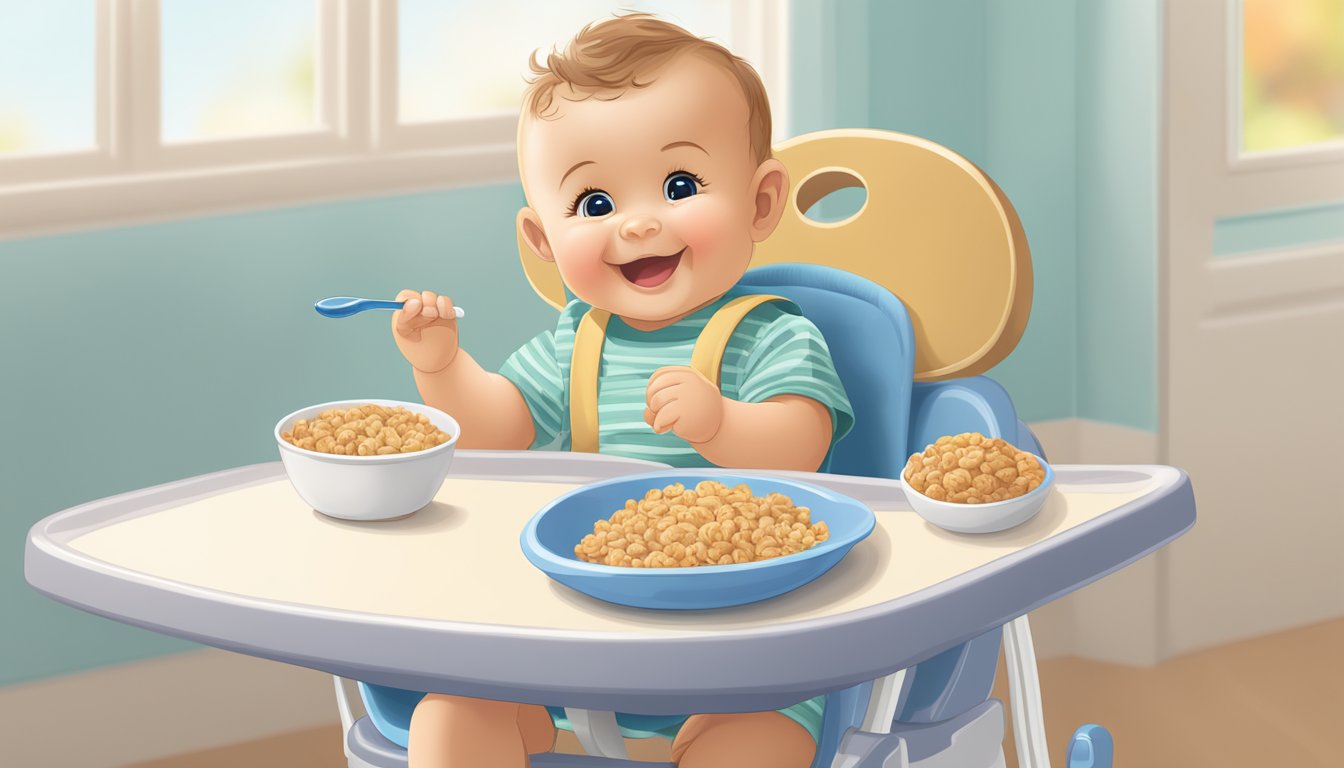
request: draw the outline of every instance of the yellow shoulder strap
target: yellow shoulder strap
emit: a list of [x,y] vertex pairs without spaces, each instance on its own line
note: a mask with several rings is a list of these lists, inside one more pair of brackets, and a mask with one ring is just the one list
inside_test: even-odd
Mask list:
[[[571,450],[577,452],[599,452],[598,383],[602,351],[610,312],[591,308],[580,320],[576,329],[570,369],[570,409]],[[700,334],[692,351],[691,367],[698,371],[716,386],[720,386],[722,360],[728,344],[738,325],[756,307],[771,301],[786,301],[778,296],[760,294],[743,296],[730,300],[712,316]]]
[[755,308],[770,301],[787,301],[781,297],[762,293],[737,297],[729,301],[712,316],[700,334],[692,352],[691,367],[702,374],[717,387],[721,386],[721,367],[726,348],[737,326]]
[[570,407],[571,451],[598,453],[599,424],[598,419],[598,383],[602,349],[610,313],[599,309],[591,309],[580,319],[576,330],[571,360],[570,381]]

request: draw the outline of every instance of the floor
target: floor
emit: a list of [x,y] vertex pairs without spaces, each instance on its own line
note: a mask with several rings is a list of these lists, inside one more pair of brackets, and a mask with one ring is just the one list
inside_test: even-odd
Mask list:
[[[1154,768],[1293,766],[1297,768],[1333,768],[1344,764],[1344,743],[1338,738],[1344,715],[1344,620],[1336,620],[1177,657],[1154,668],[1135,668],[1067,658],[1049,660],[1039,665],[1052,763],[1061,766],[1068,739],[1075,727],[1091,722],[1106,725],[1116,740],[1116,766]],[[1006,674],[1001,664],[994,696],[1007,702]],[[1011,768],[1016,766],[1010,727],[1005,747]]]
[[[1116,735],[1117,764],[1123,768],[1188,768],[1192,766],[1330,768],[1343,764],[1344,747],[1337,738],[1344,716],[1344,620],[1337,620],[1178,657],[1155,668],[1133,668],[1069,658],[1047,660],[1039,665],[1053,763],[1061,766],[1068,737],[1077,726],[1089,722],[1103,723]],[[234,768],[240,765],[334,768],[344,765],[339,726],[335,725],[137,765],[125,768]],[[633,759],[667,760],[667,741],[629,742]],[[557,750],[579,752],[572,734],[563,733]],[[1001,665],[995,696],[1006,702],[1005,674]],[[1010,768],[1017,766],[1010,731],[1005,746]]]

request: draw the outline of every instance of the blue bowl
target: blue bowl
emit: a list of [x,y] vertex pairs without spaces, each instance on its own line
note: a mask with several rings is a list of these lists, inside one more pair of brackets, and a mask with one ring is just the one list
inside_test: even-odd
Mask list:
[[[876,525],[873,512],[857,500],[814,485],[765,475],[736,474],[712,470],[673,470],[622,477],[588,485],[559,496],[536,513],[523,530],[520,544],[529,561],[556,581],[599,600],[633,607],[689,610],[741,605],[768,599],[805,585],[833,567],[856,543],[869,535]],[[675,568],[630,568],[584,562],[574,555],[574,548],[599,520],[608,519],[630,499],[642,499],[648,490],[679,482],[690,488],[707,478],[731,486],[745,482],[758,497],[777,491],[790,497],[795,505],[810,507],[813,520],[827,522],[831,538],[805,551],[753,563]]]

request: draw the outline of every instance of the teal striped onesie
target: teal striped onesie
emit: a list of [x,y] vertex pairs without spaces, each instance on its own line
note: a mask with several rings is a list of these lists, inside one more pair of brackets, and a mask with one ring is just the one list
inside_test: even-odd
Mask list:
[[[689,365],[693,346],[710,317],[724,304],[742,293],[731,291],[712,304],[666,328],[648,332],[635,330],[613,315],[608,323],[599,371],[598,394],[599,444],[601,452],[686,467],[713,466],[686,442],[671,432],[656,435],[643,419],[647,382],[654,371],[668,365]],[[770,302],[753,309],[737,327],[726,348],[721,369],[721,392],[728,398],[744,402],[760,402],[785,393],[816,399],[832,413],[833,443],[843,437],[853,425],[853,412],[820,331],[790,302]],[[536,433],[534,448],[548,445],[560,436],[563,450],[569,448],[569,379],[575,329],[590,306],[575,299],[563,309],[555,330],[541,333],[511,355],[499,371],[519,389],[531,413]],[[633,738],[657,735],[672,739],[685,721],[685,716],[661,717],[617,715],[623,735]],[[823,697],[816,697],[779,711],[819,738],[823,712]],[[572,731],[562,709],[550,707],[555,726]]]
[[[665,463],[678,467],[713,466],[673,432],[656,435],[644,421],[645,391],[652,372],[667,365],[689,365],[693,346],[709,318],[728,301],[741,294],[733,292],[669,327],[650,332],[637,331],[613,315],[607,327],[599,375],[598,401],[600,450],[604,453]],[[833,442],[844,436],[853,424],[852,411],[822,335],[791,303],[769,302],[755,309],[739,324],[726,349],[721,370],[721,391],[725,397],[744,402],[760,402],[781,394],[803,395],[822,403],[832,414]],[[531,413],[537,435],[532,447],[543,447],[562,435],[564,450],[569,448],[569,381],[575,329],[590,305],[574,300],[563,309],[555,330],[541,333],[511,355],[500,371],[521,393]]]

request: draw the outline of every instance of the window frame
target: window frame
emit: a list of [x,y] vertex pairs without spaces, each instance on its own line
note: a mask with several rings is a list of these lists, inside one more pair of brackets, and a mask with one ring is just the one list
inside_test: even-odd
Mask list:
[[[399,120],[397,0],[318,0],[317,79],[320,129],[298,133],[167,145],[160,138],[160,0],[96,0],[95,149],[0,159],[0,240],[74,229],[173,219],[204,214],[473,185],[516,182],[516,111],[457,120],[403,124]],[[732,0],[734,50],[759,64],[772,100],[776,138],[788,135],[788,4],[761,0]]]
[[[162,79],[161,45],[136,45],[132,55],[132,100],[134,125],[131,136],[139,142],[135,150],[141,167],[150,172],[216,165],[238,165],[264,158],[302,159],[325,156],[355,149],[355,145],[345,127],[347,109],[339,87],[343,67],[350,57],[342,43],[339,32],[346,4],[338,0],[316,0],[317,18],[316,115],[319,126],[310,130],[268,135],[176,143],[166,143],[161,135]],[[132,40],[161,40],[161,0],[137,0]]]

